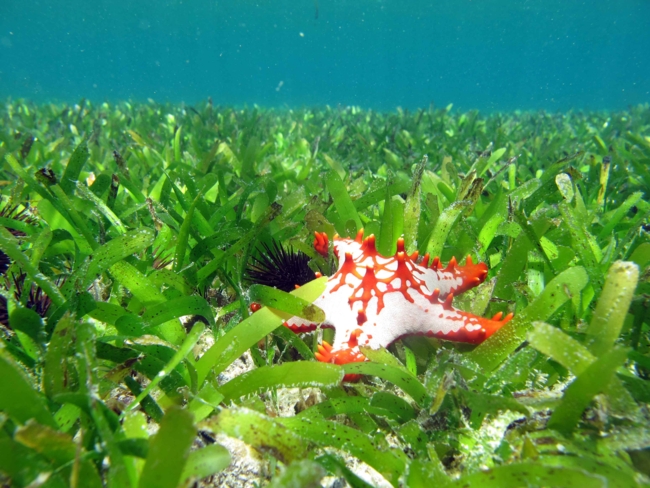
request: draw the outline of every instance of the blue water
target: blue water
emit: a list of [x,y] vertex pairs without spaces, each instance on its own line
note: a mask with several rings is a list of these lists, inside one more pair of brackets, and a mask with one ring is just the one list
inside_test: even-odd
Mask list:
[[99,0],[0,0],[0,97],[71,101],[87,98],[95,101],[133,99],[195,103],[210,97],[218,104],[292,107],[330,105],[354,105],[381,110],[452,104],[456,107],[488,111],[522,109],[619,109],[631,104],[650,103],[650,0],[510,0],[260,0],[163,0],[115,1]]

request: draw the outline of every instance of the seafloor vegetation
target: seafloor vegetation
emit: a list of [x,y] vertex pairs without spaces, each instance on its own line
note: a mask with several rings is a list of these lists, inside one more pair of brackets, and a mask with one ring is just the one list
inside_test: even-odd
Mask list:
[[[650,108],[644,105],[620,112],[520,113],[484,115],[434,108],[385,114],[353,108],[286,110],[236,109],[204,103],[190,107],[149,103],[43,105],[9,100],[0,111],[0,244],[2,263],[0,370],[0,484],[19,487],[172,487],[211,482],[234,485],[227,477],[240,460],[221,445],[233,437],[255,448],[260,470],[237,477],[241,486],[371,486],[381,482],[410,487],[626,487],[647,485],[650,473],[650,351],[648,302],[650,265]],[[314,230],[353,236],[361,227],[377,236],[379,250],[389,254],[402,234],[408,251],[487,262],[489,277],[476,291],[454,299],[459,308],[484,316],[513,311],[516,317],[491,338],[477,347],[419,337],[404,338],[385,350],[365,352],[372,361],[341,366],[314,361],[317,334],[297,336],[280,323],[322,293],[323,279],[299,288],[300,298],[250,283],[247,269],[263,244],[278,242],[310,255],[312,268],[329,274],[331,265],[311,248]],[[341,383],[345,372],[363,375],[358,383]],[[274,305],[250,315],[250,301]]]

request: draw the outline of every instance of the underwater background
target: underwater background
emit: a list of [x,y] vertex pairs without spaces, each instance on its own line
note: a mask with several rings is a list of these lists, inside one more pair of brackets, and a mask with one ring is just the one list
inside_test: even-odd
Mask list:
[[419,488],[637,488],[650,487],[650,0],[472,0],[134,0],[0,0],[0,147],[0,488],[152,488],[225,487]]
[[491,111],[516,110],[618,109],[650,101],[650,0],[586,1],[534,0],[522,1],[490,0],[280,0],[108,1],[69,0],[54,2],[31,0],[1,0],[0,5],[0,97],[24,97],[37,101],[76,101],[83,97],[94,101],[147,100],[193,103],[211,97],[217,104],[287,107],[334,105],[356,105],[376,110],[454,104],[455,108]]

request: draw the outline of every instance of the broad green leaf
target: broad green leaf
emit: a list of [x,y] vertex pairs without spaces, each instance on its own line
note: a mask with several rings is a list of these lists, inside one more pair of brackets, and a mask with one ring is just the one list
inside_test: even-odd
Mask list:
[[115,325],[116,321],[122,316],[129,313],[122,307],[114,304],[102,302],[96,302],[97,307],[88,314],[88,315],[96,320],[103,322],[110,325]]
[[393,242],[396,243],[399,238],[403,236],[404,232],[404,203],[401,198],[395,198],[391,201],[393,220],[392,230],[393,232]]
[[[140,302],[152,304],[163,302],[167,300],[160,290],[145,276],[134,267],[124,261],[118,261],[109,268],[112,275],[119,280],[122,285],[129,289]],[[160,333],[165,339],[174,344],[180,344],[185,337],[185,333],[179,321],[173,320],[159,326]]]
[[145,325],[141,317],[127,313],[119,317],[118,317],[114,324],[119,334],[125,336],[138,337],[145,334]]
[[[160,407],[150,395],[146,395],[140,402],[142,409],[153,421],[160,423],[164,414]],[[137,399],[142,393],[143,389],[137,381],[130,376],[124,376],[124,382],[131,392]],[[139,412],[136,411],[129,411],[125,416],[126,418]]]
[[172,270],[164,268],[162,269],[158,269],[154,271],[147,276],[150,281],[161,289],[166,288],[172,288],[184,295],[191,295],[194,289],[187,282],[182,275],[174,273]]
[[616,369],[621,366],[627,357],[627,350],[623,348],[614,348],[599,357],[584,370],[565,391],[562,401],[552,414],[548,424],[549,428],[554,429],[568,435],[574,430],[582,414],[595,395],[604,391],[610,383]]
[[426,390],[419,380],[407,372],[403,368],[370,362],[357,362],[343,365],[342,368],[345,374],[363,374],[377,376],[396,385],[413,398],[420,406],[424,406],[428,398]]
[[174,260],[174,271],[178,273],[182,269],[190,234],[190,231],[192,220],[196,206],[202,194],[199,193],[192,203],[186,214],[180,229],[176,246],[176,252]]
[[406,486],[410,488],[428,488],[432,486],[439,488],[445,488],[449,485],[451,480],[447,477],[444,468],[436,466],[433,461],[418,458],[411,461],[409,466]]
[[146,228],[142,228],[125,234],[112,240],[95,250],[90,260],[84,281],[85,287],[89,284],[100,274],[116,263],[131,255],[141,251],[149,246],[153,243],[155,237],[154,232]]
[[131,438],[118,441],[118,445],[122,453],[126,456],[137,457],[142,459],[146,459],[148,454],[149,447],[149,443],[148,439],[144,438]]
[[[527,181],[521,185],[516,187],[510,192],[509,196],[513,201],[520,200],[525,200],[534,193],[541,187],[542,183],[540,179],[534,178]],[[516,168],[514,164],[509,167],[512,168]]]
[[80,488],[102,488],[102,482],[93,463],[88,459],[80,459],[76,457],[78,446],[69,435],[39,424],[30,420],[25,426],[19,428],[15,433],[15,439],[24,445],[29,447],[45,456],[52,464],[55,469],[62,469],[71,482],[73,478],[77,481],[76,486]]
[[[118,171],[119,177],[119,184],[128,190],[131,196],[135,199],[137,203],[142,204],[146,203],[146,198],[136,183],[132,180],[122,171]],[[122,218],[126,217],[123,214]]]
[[408,375],[413,376],[411,372],[406,369],[402,363],[392,354],[385,348],[381,347],[376,349],[366,346],[360,346],[360,350],[366,357],[369,360],[376,363],[380,363],[398,368]]
[[568,335],[558,328],[542,322],[535,322],[532,329],[528,334],[527,338],[531,346],[555,360],[575,375],[579,375],[596,359],[586,347]]
[[453,203],[443,211],[439,217],[431,234],[425,251],[432,256],[439,256],[442,254],[443,248],[451,230],[452,229],[461,213],[471,205],[471,202],[467,201],[459,201]]
[[353,204],[356,210],[359,211],[363,210],[372,205],[378,204],[380,201],[385,200],[387,194],[389,194],[392,199],[393,196],[408,192],[412,187],[412,183],[407,180],[400,180],[400,181],[390,184],[386,187],[382,187],[378,189],[366,193],[359,198],[354,200]]
[[[0,471],[6,480],[8,476],[13,485],[6,485],[19,487],[28,486],[42,486],[45,488],[65,488],[69,486],[69,480],[65,480],[63,473],[52,473],[53,469],[51,464],[44,456],[14,440],[6,433],[4,429],[0,429]],[[49,474],[46,483],[41,483],[41,477],[44,472]]]
[[393,255],[396,249],[396,242],[393,238],[394,230],[394,214],[393,210],[396,210],[389,192],[387,192],[384,202],[384,208],[381,216],[381,220],[379,237],[377,241],[377,247],[379,254],[386,256]]
[[118,347],[106,342],[100,340],[96,344],[96,352],[98,359],[105,359],[117,363],[122,363],[139,356],[141,354],[136,350],[125,347]]
[[639,276],[639,269],[635,263],[622,261],[615,261],[609,270],[591,322],[586,331],[587,339],[587,346],[596,357],[603,354],[611,348],[618,337],[629,309]]
[[436,187],[439,193],[446,198],[448,202],[453,203],[455,200],[455,194],[454,190],[447,182],[443,181],[439,181]]
[[[345,414],[354,420],[354,415],[361,415],[366,416],[369,414],[381,416],[402,422],[414,417],[414,411],[403,399],[402,402],[406,403],[407,407],[397,401],[393,402],[378,400],[377,405],[373,405],[369,399],[361,397],[343,397],[341,398],[331,399],[317,404],[299,413],[298,416],[308,418],[320,418],[324,419],[338,415]],[[383,392],[378,392],[373,397],[378,395]]]
[[[212,347],[197,361],[196,368],[199,386],[203,384],[211,370],[215,374],[219,374],[237,358],[253,345],[282,324],[283,318],[276,314],[268,308],[264,307],[256,312],[218,339]],[[323,277],[306,284],[290,294],[309,301],[315,300],[325,290],[327,278]]]
[[641,192],[636,192],[629,196],[614,212],[607,220],[598,236],[599,239],[604,239],[609,236],[618,223],[626,216],[631,208],[636,205],[643,195]]
[[623,427],[613,434],[598,441],[599,444],[616,451],[625,450],[635,450],[646,449],[650,447],[650,429],[647,427],[636,427]]
[[[48,319],[48,325],[55,325],[60,318],[67,312],[80,319],[97,308],[97,304],[90,293],[86,291],[81,292],[74,292],[71,296],[64,304],[53,312]],[[51,332],[49,329],[47,333]]]
[[143,303],[155,303],[164,301],[165,297],[160,290],[151,284],[148,278],[130,264],[123,261],[118,261],[109,267],[111,274],[116,278],[139,300]]
[[40,424],[54,428],[57,427],[52,415],[49,411],[44,397],[37,390],[34,384],[29,381],[19,366],[8,357],[8,353],[0,348],[0,393],[0,412],[4,412],[17,422],[23,424],[32,418]]
[[260,145],[260,139],[256,136],[252,136],[247,143],[245,150],[242,151],[240,155],[241,165],[241,169],[240,176],[245,180],[249,180],[253,178],[255,174],[255,164],[259,155],[261,150]]
[[372,486],[349,469],[344,461],[339,457],[330,454],[326,454],[316,458],[315,461],[325,468],[331,473],[344,478],[347,483],[353,488],[373,488]]
[[278,337],[289,343],[292,347],[296,349],[303,359],[308,360],[314,359],[314,353],[298,334],[295,333],[290,329],[286,327],[279,327],[274,330],[273,334]]
[[494,395],[487,395],[481,392],[475,392],[470,390],[458,389],[457,391],[460,396],[464,397],[471,411],[470,419],[471,427],[478,430],[486,414],[490,413],[494,414],[500,411],[507,410],[515,411],[521,413],[526,416],[530,414],[529,409],[515,399],[511,398]]
[[320,464],[310,460],[304,459],[290,464],[278,475],[276,475],[268,486],[271,488],[306,488],[319,486],[321,479],[326,475],[325,471]]
[[219,444],[212,444],[197,450],[190,452],[181,477],[182,483],[194,482],[215,474],[229,466],[231,459],[229,451]]
[[38,232],[39,233],[45,231],[45,229],[40,230],[25,222],[18,220],[10,218],[4,217],[0,217],[0,225],[7,228],[16,230],[30,236]]
[[51,337],[50,342],[45,357],[45,362],[43,374],[43,384],[45,392],[50,399],[59,394],[66,392],[69,389],[65,387],[71,383],[70,377],[72,365],[67,357],[74,339],[75,320],[67,313],[64,317],[59,320]]
[[15,439],[22,444],[35,450],[43,454],[53,463],[54,467],[58,468],[72,461],[75,456],[76,447],[71,436],[30,420],[23,426],[18,428],[14,435]]
[[[68,213],[63,209],[59,209],[54,206],[50,200],[44,199],[37,204],[38,213],[45,221],[53,233],[59,231],[65,231],[69,233],[71,238],[78,247],[82,254],[87,255],[92,254],[93,246],[89,245],[86,239],[77,227]],[[56,203],[58,200],[48,192],[48,194]],[[65,212],[63,215],[61,212]]]
[[290,462],[295,459],[302,459],[309,451],[309,445],[307,441],[283,425],[279,419],[273,419],[254,411],[243,408],[229,408],[221,411],[219,415],[208,420],[203,425],[214,432],[221,432],[241,440],[254,447],[260,448],[271,449],[279,454],[280,458],[285,462]]
[[280,387],[307,387],[316,386],[321,388],[337,386],[343,378],[343,371],[339,366],[327,363],[315,362],[297,361],[273,366],[264,366],[242,374],[236,377],[220,387],[219,391],[225,396],[225,401],[233,400],[249,394],[263,388]]
[[181,161],[181,142],[182,126],[179,126],[176,131],[174,137],[173,141],[174,159],[175,162],[178,163]]
[[82,182],[77,182],[77,193],[83,198],[93,203],[95,207],[110,223],[117,232],[124,235],[127,231],[125,226],[121,221],[109,207],[106,203],[97,196]]
[[[537,457],[537,460],[544,465],[550,467],[556,466],[567,468],[580,469],[589,473],[595,476],[601,476],[606,480],[607,486],[614,487],[629,488],[643,486],[631,466],[621,463],[613,464],[608,464],[596,455],[592,457],[585,455],[578,456],[574,455],[545,455]],[[599,443],[602,447],[606,443]],[[609,462],[611,459],[611,454],[608,458]]]
[[407,195],[404,211],[404,231],[405,247],[407,252],[411,253],[418,249],[417,236],[421,210],[421,186],[422,176],[428,162],[428,157],[425,155],[414,169],[413,182],[409,192]]
[[46,250],[50,244],[52,239],[52,231],[47,227],[43,227],[39,232],[35,241],[32,246],[31,252],[30,261],[34,266],[38,268],[40,262]]
[[630,256],[629,260],[637,264],[641,269],[645,268],[650,261],[650,243],[646,242],[638,246]]
[[129,411],[134,409],[157,385],[161,381],[175,369],[177,365],[191,353],[193,348],[205,329],[205,325],[199,322],[194,325],[192,329],[188,334],[185,340],[173,357],[138,396],[129,405],[125,411]]
[[57,287],[33,265],[22,251],[15,237],[8,231],[4,227],[0,227],[0,249],[14,261],[19,264],[22,270],[25,271],[31,280],[38,284],[52,301],[53,305],[60,306],[66,301]]
[[36,312],[30,309],[19,306],[12,310],[9,317],[9,325],[13,330],[22,332],[34,341],[38,345],[42,345],[45,340],[43,320]]
[[261,308],[217,340],[214,345],[209,348],[197,362],[196,367],[199,386],[203,383],[212,370],[214,375],[221,372],[253,345],[282,324],[283,319],[267,308]]
[[192,416],[189,412],[178,407],[172,407],[166,414],[161,423],[158,431],[151,439],[147,459],[140,477],[139,488],[176,488],[181,481],[185,466],[190,454],[190,449],[196,433]]
[[341,179],[345,178],[346,174],[345,170],[341,165],[339,161],[333,159],[328,155],[323,153],[323,157],[330,168],[330,169],[334,171],[338,174]]
[[76,399],[77,406],[87,413],[92,421],[101,441],[109,463],[108,472],[105,476],[106,484],[109,488],[132,487],[125,463],[116,438],[115,432],[119,424],[119,420],[116,414],[101,401],[91,399],[95,394],[93,385],[97,383],[97,359],[95,355],[95,330],[93,326],[84,322],[79,322],[76,326],[75,358],[77,362],[76,368],[79,378],[78,393],[59,395],[63,397],[68,396],[70,400]]
[[264,213],[269,204],[269,199],[267,193],[259,193],[255,198],[251,210],[251,214],[250,218],[252,222],[256,222]]
[[287,318],[294,316],[298,316],[315,323],[322,323],[325,319],[325,314],[321,309],[310,302],[272,287],[256,284],[249,287],[249,299],[254,302],[258,302],[275,310],[287,313]]
[[243,223],[236,226],[218,230],[220,231],[207,237],[197,243],[190,252],[189,259],[193,262],[198,260],[213,249],[220,248],[229,243],[242,238],[247,230],[250,230],[250,225],[246,227]]
[[[122,423],[125,435],[126,435],[127,439],[142,439],[149,440],[149,433],[147,429],[147,424],[148,420],[146,415],[142,412],[137,411],[129,413],[125,416]],[[162,414],[160,419],[156,419],[158,424],[162,419]],[[148,453],[148,447],[147,449],[147,455]]]
[[314,418],[293,417],[282,419],[281,424],[291,431],[303,438],[323,447],[330,446],[344,451],[356,457],[370,465],[395,486],[406,467],[405,456],[399,449],[378,449],[370,437],[350,427],[335,422]]
[[479,240],[483,252],[486,252],[489,246],[496,235],[497,230],[499,226],[505,219],[505,217],[499,213],[494,213],[481,229],[478,240]]
[[224,262],[228,258],[234,255],[250,244],[259,234],[261,230],[280,214],[282,207],[274,202],[267,210],[264,216],[259,219],[253,228],[234,244],[228,247],[228,249],[213,259],[197,272],[197,280],[202,281],[208,277],[218,269]]
[[69,403],[64,405],[55,413],[55,420],[61,432],[66,432],[72,428],[74,424],[80,416],[81,412],[80,408],[75,405]]
[[[163,376],[159,383],[161,388],[167,396],[176,400],[180,401],[182,397],[178,389],[189,386],[190,379],[186,369],[186,363],[176,365],[176,367],[165,370],[166,366],[178,352],[175,350],[164,346],[150,345],[141,345],[134,344],[133,348],[139,350],[144,353],[144,357],[140,357],[132,366],[133,369],[144,375],[152,381],[157,379],[159,375]],[[129,385],[130,389],[134,389]],[[137,394],[139,396],[142,391]]]
[[521,233],[514,241],[499,269],[497,276],[493,294],[496,297],[503,299],[512,299],[515,294],[515,283],[519,280],[520,276],[526,265],[529,251],[533,248],[533,244],[529,239],[527,233]]
[[89,153],[86,140],[83,140],[74,150],[69,160],[61,179],[60,186],[69,196],[72,196],[82,169],[89,157]]
[[572,202],[575,194],[572,181],[569,175],[565,173],[559,173],[555,178],[556,185],[566,202]]
[[461,488],[520,488],[524,486],[551,486],[555,488],[608,488],[607,479],[578,468],[565,468],[544,466],[533,462],[521,462],[514,464],[501,466],[471,474],[467,474],[452,482],[448,486]]
[[343,181],[336,171],[330,171],[326,178],[327,187],[331,195],[340,218],[338,231],[345,232],[345,223],[351,220],[356,224],[356,230],[359,231],[363,226],[356,210]]
[[32,190],[39,194],[50,206],[54,210],[64,219],[69,223],[72,224],[70,217],[62,203],[49,192],[27,172],[23,168],[21,165],[12,154],[6,154],[5,159],[8,163],[12,171],[16,173],[29,187]]
[[554,278],[534,301],[522,311],[516,314],[514,318],[503,326],[486,341],[468,354],[469,358],[477,363],[483,370],[488,372],[493,370],[504,360],[525,340],[526,334],[533,321],[545,320],[550,316],[567,301],[579,295],[588,282],[587,274],[582,266],[567,269]]
[[202,297],[195,295],[191,296],[186,296],[171,300],[148,307],[142,317],[143,323],[147,326],[157,326],[176,318],[189,315],[198,315],[206,319],[211,326],[214,322],[212,309],[206,300]]
[[488,159],[485,165],[481,170],[479,175],[480,177],[484,176],[486,172],[490,169],[492,165],[500,159],[505,153],[507,149],[502,147],[494,150]]
[[190,402],[188,409],[194,416],[196,422],[203,420],[211,414],[213,410],[217,410],[224,398],[224,395],[220,392],[208,381],[201,389],[197,395]]
[[409,402],[398,396],[388,392],[382,391],[378,391],[371,397],[370,407],[388,411],[401,423],[406,422],[415,418],[416,414],[415,410]]
[[[84,187],[87,189],[91,192],[98,198],[103,196],[110,186],[112,180],[111,175],[106,172],[96,175],[95,180],[89,187]],[[77,188],[78,191],[83,191],[79,188],[86,186],[79,182],[78,181]]]
[[557,186],[554,178],[568,166],[569,162],[582,154],[579,152],[572,155],[560,159],[544,170],[539,179],[541,183],[540,185],[535,184],[532,186],[538,188],[530,194],[528,190],[522,193],[529,194],[524,203],[524,212],[529,215],[543,202],[550,200],[552,201],[554,195],[557,191]]
[[575,209],[570,205],[563,201],[558,207],[569,230],[573,240],[573,248],[581,258],[582,262],[586,269],[592,280],[597,276],[596,268],[602,259],[602,252],[593,235],[591,235]]
[[94,234],[91,229],[87,224],[88,220],[88,216],[82,216],[77,210],[67,195],[59,185],[51,185],[50,190],[66,210],[68,218],[68,222],[82,235],[90,248],[90,249],[95,250],[99,245]]

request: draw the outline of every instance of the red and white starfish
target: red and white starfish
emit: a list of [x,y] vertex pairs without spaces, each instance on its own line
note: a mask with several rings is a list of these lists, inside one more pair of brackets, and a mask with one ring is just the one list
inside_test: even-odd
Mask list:
[[[503,318],[501,312],[488,319],[455,309],[452,305],[453,297],[483,282],[487,274],[487,266],[483,263],[474,264],[469,256],[465,265],[460,267],[454,257],[444,268],[436,256],[431,262],[428,254],[418,263],[418,252],[408,255],[405,251],[403,238],[398,239],[396,255],[389,257],[381,256],[376,249],[374,234],[363,240],[363,230],[354,239],[334,237],[333,248],[339,262],[338,269],[329,279],[325,291],[313,302],[325,312],[326,319],[320,326],[335,328],[335,338],[333,346],[324,341],[315,357],[320,361],[341,364],[366,360],[359,348],[360,344],[374,348],[386,347],[401,337],[409,335],[422,335],[460,342],[481,343],[512,318],[512,313]],[[295,332],[307,332],[315,329],[319,325],[294,316],[284,324]],[[314,248],[326,257],[329,243],[326,233],[315,233]]]

